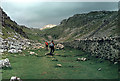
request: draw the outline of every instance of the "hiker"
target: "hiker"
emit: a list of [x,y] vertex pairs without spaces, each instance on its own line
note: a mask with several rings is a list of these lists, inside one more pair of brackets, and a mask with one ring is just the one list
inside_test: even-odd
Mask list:
[[46,50],[48,50],[48,42],[45,42]]
[[52,40],[49,46],[50,48],[50,55],[53,55],[54,51],[54,47],[55,45],[53,41],[54,40]]

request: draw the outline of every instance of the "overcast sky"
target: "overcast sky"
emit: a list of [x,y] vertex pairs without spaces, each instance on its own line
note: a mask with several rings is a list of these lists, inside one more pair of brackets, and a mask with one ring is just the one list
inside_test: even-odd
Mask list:
[[48,24],[54,24],[58,25],[62,20],[74,15],[74,14],[87,13],[85,12],[96,11],[106,10],[109,11],[114,11],[118,10],[118,3],[116,2],[44,2],[32,0],[29,0],[29,3],[28,0],[19,0],[13,1],[7,0],[9,1],[5,1],[1,3],[0,4],[3,9],[8,15],[9,16],[10,16],[12,20],[16,21],[18,24],[27,26],[28,27],[36,28],[40,28]]

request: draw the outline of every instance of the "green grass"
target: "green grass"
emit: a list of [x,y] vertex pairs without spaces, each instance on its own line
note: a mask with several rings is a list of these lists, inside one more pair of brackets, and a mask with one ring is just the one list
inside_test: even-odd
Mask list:
[[[82,52],[83,51],[67,48],[65,50],[61,50],[55,51],[55,54],[60,54],[59,56],[57,55],[52,56],[54,57],[46,56],[44,54],[49,51],[45,51],[45,49],[34,50],[30,50],[39,54],[38,57],[33,55],[29,55],[28,50],[27,50],[20,54],[7,54],[3,55],[4,59],[5,57],[9,58],[12,66],[12,69],[9,69],[3,70],[3,79],[8,79],[12,76],[16,75],[17,76],[22,78],[20,79],[114,79],[118,78],[118,71],[117,73],[118,68],[117,65],[115,65],[109,62],[109,61],[104,60],[102,61],[104,62],[100,63],[101,60],[93,57],[89,57],[90,59],[91,60],[83,61],[77,61],[75,60],[79,57],[87,57],[88,59],[88,53]],[[62,64],[62,67],[56,67],[57,64]],[[52,61],[52,58],[55,58],[59,60],[57,61]],[[100,71],[96,70],[101,67],[103,69]],[[13,55],[17,55],[16,57]],[[25,55],[27,56],[22,56]]]

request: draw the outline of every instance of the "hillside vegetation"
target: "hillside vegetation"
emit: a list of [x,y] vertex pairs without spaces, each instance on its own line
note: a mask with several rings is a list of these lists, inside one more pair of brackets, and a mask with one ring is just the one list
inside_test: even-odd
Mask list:
[[67,18],[69,19],[64,19],[58,26],[48,29],[46,29],[42,30],[33,28],[29,28],[25,26],[21,26],[16,23],[16,22],[11,20],[10,17],[8,17],[6,13],[2,10],[3,17],[2,21],[3,27],[2,31],[4,36],[2,37],[7,38],[8,36],[12,36],[12,37],[17,33],[21,36],[27,38],[32,39],[30,40],[35,40],[40,42],[46,39],[48,40],[52,40],[53,39],[57,41],[63,41],[63,42],[67,41],[71,41],[77,39],[93,38],[94,37],[98,38],[107,37],[113,37],[118,36],[120,31],[119,30],[117,24],[118,26],[118,12],[116,11],[96,11],[88,13],[79,14],[75,14],[74,16]]
[[3,10],[2,13],[2,26],[3,26],[2,30],[4,38],[10,37],[11,36],[12,37],[17,33],[23,37],[28,38],[26,34],[22,29],[21,26],[19,26],[16,22],[11,20],[9,16],[7,16],[7,15]]
[[118,15],[117,11],[97,11],[88,13],[81,14],[77,14],[73,16],[68,18],[69,19],[64,19],[61,23],[61,24],[53,28],[46,30],[42,31],[42,32],[41,36],[43,36],[47,38],[48,40],[50,36],[54,39],[56,39],[60,41],[68,41],[76,39],[80,39],[89,38],[95,37],[99,38],[106,37],[111,37],[118,36],[119,31],[118,30],[117,23],[118,19]]
[[33,40],[36,41],[34,40],[41,42],[41,40],[45,38],[42,38],[39,36],[39,33],[42,32],[38,29],[33,28],[29,28],[25,26],[21,25],[18,25],[15,21],[11,20],[9,16],[7,16],[7,15],[2,9],[2,28],[1,26],[3,35],[0,36],[1,37],[5,39],[9,37],[14,38],[16,38],[13,36],[21,37],[22,38],[26,38],[32,40]]

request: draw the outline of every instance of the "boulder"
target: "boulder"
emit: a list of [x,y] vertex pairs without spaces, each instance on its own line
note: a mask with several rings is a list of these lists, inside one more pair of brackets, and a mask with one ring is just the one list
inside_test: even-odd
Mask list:
[[4,51],[4,49],[0,49],[0,53],[3,53]]
[[8,58],[0,60],[0,68],[7,67],[11,67],[11,65]]
[[12,46],[11,44],[10,49],[15,49],[17,47],[13,45]]
[[98,71],[101,71],[102,68],[98,68]]
[[22,51],[23,50],[19,50],[17,51],[21,53]]
[[88,59],[83,57],[81,58],[77,58],[77,61],[86,61]]
[[57,67],[62,67],[62,65],[61,64],[57,64]]
[[13,76],[12,76],[10,80],[11,81],[22,81],[19,77]]
[[117,64],[119,62],[114,62],[114,64]]
[[10,53],[18,53],[18,50],[14,49],[11,49],[7,51]]
[[60,44],[57,44],[57,50],[59,48],[60,49],[64,49],[64,45]]

